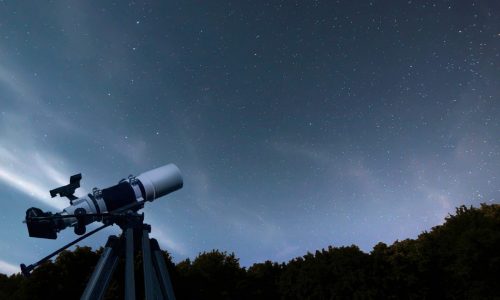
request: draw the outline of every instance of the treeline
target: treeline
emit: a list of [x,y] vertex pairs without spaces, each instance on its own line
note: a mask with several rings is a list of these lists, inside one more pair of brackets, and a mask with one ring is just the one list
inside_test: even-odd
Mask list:
[[[456,214],[448,216],[445,223],[421,234],[417,239],[398,241],[389,246],[383,243],[377,244],[370,253],[363,253],[357,246],[341,247],[331,247],[293,259],[287,263],[280,264],[268,261],[255,264],[247,269],[241,267],[235,255],[216,250],[199,254],[193,261],[188,259],[175,265],[169,254],[165,252],[177,299],[500,299],[500,205],[483,205],[479,208],[461,206],[456,209]],[[20,275],[5,276],[0,274],[0,299],[78,299],[99,257],[100,251],[93,252],[89,247],[79,247],[74,250],[61,253],[55,260],[36,269],[28,280]],[[123,299],[123,264],[120,264],[108,291],[106,299]],[[142,282],[140,256],[136,260],[136,281]]]

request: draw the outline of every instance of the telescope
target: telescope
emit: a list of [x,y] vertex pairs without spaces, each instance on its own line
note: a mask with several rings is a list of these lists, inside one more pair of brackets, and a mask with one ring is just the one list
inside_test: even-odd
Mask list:
[[74,196],[75,190],[80,187],[81,174],[71,175],[69,184],[49,191],[52,197],[59,195],[70,199],[70,205],[58,213],[44,212],[40,208],[31,207],[26,212],[26,222],[30,237],[56,239],[58,232],[68,227],[73,227],[76,235],[83,235],[86,231],[86,225],[96,221],[102,221],[107,214],[130,210],[135,212],[142,208],[145,202],[154,200],[182,188],[183,182],[179,169],[173,164],[169,164],[143,173],[136,177],[131,174],[127,179],[123,179],[116,185],[102,189],[94,188],[92,193],[80,198]]
[[[80,237],[48,255],[37,262],[30,265],[20,264],[21,271],[26,277],[30,276],[31,271],[64,250],[93,234],[109,226],[116,224],[122,229],[122,234],[118,237],[113,235],[109,236],[100,258],[80,299],[87,300],[103,299],[120,257],[124,258],[125,266],[124,298],[128,300],[136,299],[136,289],[134,259],[139,252],[142,257],[144,285],[139,285],[137,289],[144,289],[144,299],[160,299],[175,300],[174,292],[162,252],[156,240],[148,237],[152,227],[144,222],[144,214],[137,213],[145,204],[177,190],[183,187],[183,180],[179,169],[173,164],[169,164],[143,173],[138,176],[130,175],[127,179],[123,179],[116,185],[102,189],[94,188],[92,192],[85,196],[79,198],[74,195],[76,189],[80,187],[81,174],[77,174],[70,177],[70,184],[49,191],[52,197],[58,196],[68,198],[71,204],[59,213],[44,212],[38,208],[32,207],[27,210],[25,219],[30,237],[52,239],[56,239],[59,231],[72,226],[76,234]],[[98,221],[104,224],[86,234],[86,225]]]

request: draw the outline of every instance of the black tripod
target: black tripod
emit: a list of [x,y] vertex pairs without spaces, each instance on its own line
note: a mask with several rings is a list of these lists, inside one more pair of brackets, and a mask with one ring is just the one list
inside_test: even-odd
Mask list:
[[175,297],[166,265],[157,241],[148,237],[152,227],[143,223],[143,215],[135,213],[127,216],[122,222],[117,222],[122,229],[122,234],[120,238],[113,236],[109,237],[103,252],[83,293],[81,299],[89,300],[100,299],[104,296],[117,264],[120,255],[124,255],[125,259],[125,299],[130,300],[135,298],[134,259],[135,250],[141,250],[142,254],[144,278],[145,299],[163,299],[174,300]]
[[109,236],[103,252],[83,293],[81,299],[87,300],[102,299],[105,294],[121,255],[125,257],[125,274],[124,291],[125,299],[130,300],[136,299],[136,288],[134,272],[134,256],[139,249],[142,253],[144,280],[145,300],[160,299],[175,300],[175,296],[162,252],[156,240],[148,238],[152,226],[143,223],[144,215],[130,210],[125,213],[111,213],[64,216],[60,218],[75,217],[83,224],[83,217],[102,217],[105,224],[52,253],[36,263],[28,266],[21,264],[22,273],[26,276],[37,266],[64,250],[100,230],[113,224],[119,225],[123,232],[119,238],[115,236]]

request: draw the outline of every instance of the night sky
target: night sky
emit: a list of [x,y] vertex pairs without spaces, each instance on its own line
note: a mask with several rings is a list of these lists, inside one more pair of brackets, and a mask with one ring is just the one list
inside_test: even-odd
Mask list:
[[[329,246],[356,245],[368,253],[379,240],[388,243],[414,237],[440,223],[461,204],[500,203],[500,3],[496,1],[151,1],[11,1],[0,1],[0,272],[18,272],[19,263],[32,263],[76,237],[71,229],[65,230],[56,241],[29,238],[23,221],[26,209],[35,206],[55,213],[69,204],[65,199],[51,199],[48,190],[67,183],[71,174],[83,173],[81,194],[116,184],[121,178],[173,162],[183,171],[184,188],[145,207],[146,221],[153,226],[152,234],[177,262],[213,248],[236,253],[244,267],[267,259],[280,262]],[[117,226],[80,244],[96,248],[104,244],[109,234],[119,234]]]

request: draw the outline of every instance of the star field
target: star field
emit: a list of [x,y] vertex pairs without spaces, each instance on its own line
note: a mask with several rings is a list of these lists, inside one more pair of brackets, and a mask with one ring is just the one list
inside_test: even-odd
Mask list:
[[[445,216],[462,204],[499,203],[500,194],[500,39],[499,4],[495,1],[172,1],[165,2],[59,1],[39,3],[0,1],[0,261],[0,271],[11,273],[20,262],[30,263],[74,238],[73,232],[64,232],[56,242],[30,239],[22,222],[26,208],[33,206],[56,212],[67,205],[64,200],[50,199],[48,190],[66,183],[70,175],[83,172],[82,194],[97,186],[102,188],[115,184],[119,179],[171,162],[178,165],[184,176],[184,188],[145,207],[146,220],[153,225],[153,234],[177,261],[214,248],[235,252],[244,266],[266,260],[284,261],[324,247],[355,244],[367,252],[379,241],[390,243],[397,239],[413,238],[443,221]],[[86,244],[97,248],[105,242],[107,233],[90,239]]]

